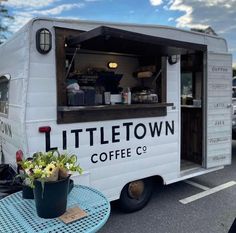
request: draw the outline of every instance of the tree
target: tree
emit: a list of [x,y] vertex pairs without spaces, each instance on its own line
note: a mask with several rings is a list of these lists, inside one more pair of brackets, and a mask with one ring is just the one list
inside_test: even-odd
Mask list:
[[7,8],[0,2],[0,44],[4,42],[7,38],[6,34],[9,33],[9,30],[7,25],[6,22],[13,19],[13,17],[9,15]]

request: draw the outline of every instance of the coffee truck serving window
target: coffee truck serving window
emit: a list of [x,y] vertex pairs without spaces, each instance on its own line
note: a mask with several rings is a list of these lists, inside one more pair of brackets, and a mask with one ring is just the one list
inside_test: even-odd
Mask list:
[[[174,104],[166,102],[166,73],[168,58],[174,54],[180,54],[180,49],[175,47],[175,41],[165,39],[103,26],[99,27],[87,32],[59,28],[55,28],[56,36],[57,85],[58,113],[58,123],[65,123],[108,120],[134,118],[163,116],[167,114],[167,107]],[[165,47],[169,42],[169,48]]]

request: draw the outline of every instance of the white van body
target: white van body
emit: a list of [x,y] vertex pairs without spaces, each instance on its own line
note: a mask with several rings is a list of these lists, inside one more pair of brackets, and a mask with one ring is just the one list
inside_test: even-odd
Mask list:
[[[10,75],[8,114],[1,114],[0,119],[1,124],[0,137],[2,159],[4,163],[16,164],[15,155],[18,150],[22,150],[25,157],[29,156],[38,151],[45,151],[45,135],[39,132],[39,127],[46,126],[51,126],[50,143],[51,147],[56,147],[59,151],[63,151],[63,131],[66,131],[67,143],[67,152],[77,154],[79,161],[84,170],[84,175],[73,177],[76,182],[94,187],[101,191],[111,200],[119,199],[122,188],[129,182],[147,177],[158,176],[162,177],[164,183],[168,184],[220,169],[224,166],[231,163],[231,122],[232,118],[231,109],[232,98],[231,94],[232,86],[232,59],[224,39],[214,36],[167,27],[147,25],[121,24],[97,22],[75,21],[41,18],[32,20],[20,30],[8,41],[0,46],[0,76]],[[173,107],[167,107],[167,116],[102,121],[98,122],[73,123],[69,124],[57,124],[57,101],[55,47],[54,29],[57,27],[88,31],[100,25],[104,25],[125,30],[169,39],[176,38],[180,41],[207,45],[204,75],[205,99],[203,125],[203,159],[202,166],[186,170],[181,170],[180,147],[181,136],[180,67],[180,61],[173,65],[167,65],[167,101],[173,103]],[[35,35],[39,28],[48,28],[52,34],[52,50],[46,55],[40,54],[36,48]],[[70,132],[77,129],[81,129],[80,138],[80,147],[75,149],[75,134]],[[111,140],[113,126],[117,127],[119,142],[113,144]],[[89,137],[88,128],[95,128],[92,146]],[[133,134],[142,134],[142,130],[147,130],[144,138],[138,139]],[[159,128],[160,135],[151,132],[156,123]],[[133,122],[130,127],[129,140],[127,140],[127,122]],[[101,130],[103,139],[109,141],[105,144],[101,144]]]

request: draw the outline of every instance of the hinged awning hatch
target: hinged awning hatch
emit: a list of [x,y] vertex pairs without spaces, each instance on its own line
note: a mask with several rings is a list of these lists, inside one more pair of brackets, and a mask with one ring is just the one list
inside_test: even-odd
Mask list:
[[67,38],[67,45],[70,47],[79,47],[85,49],[100,51],[113,52],[133,54],[142,55],[158,55],[166,56],[178,54],[185,54],[192,51],[207,51],[207,45],[193,43],[165,38],[143,34],[109,27],[101,26],[86,32],[81,33],[79,36]]

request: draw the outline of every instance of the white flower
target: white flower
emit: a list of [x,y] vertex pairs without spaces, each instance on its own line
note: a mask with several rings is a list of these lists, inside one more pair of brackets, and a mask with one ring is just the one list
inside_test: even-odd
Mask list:
[[28,175],[32,174],[31,173],[30,169],[25,169],[26,174]]
[[29,186],[31,182],[29,178],[25,178],[24,183],[24,184]]
[[71,165],[72,164],[66,163],[65,166],[68,170],[70,169]]

